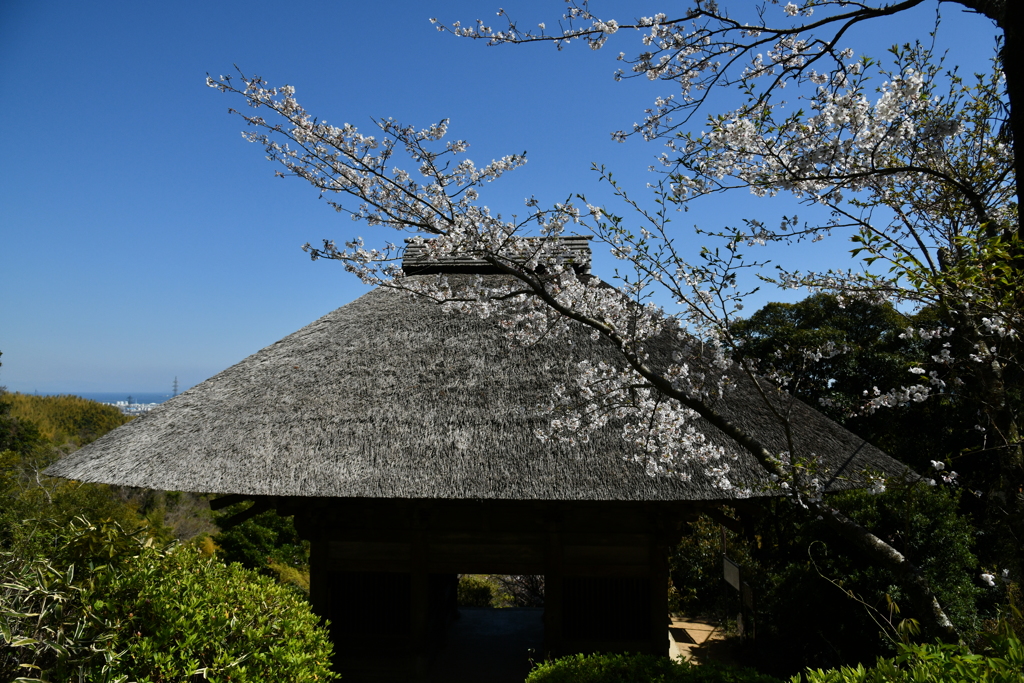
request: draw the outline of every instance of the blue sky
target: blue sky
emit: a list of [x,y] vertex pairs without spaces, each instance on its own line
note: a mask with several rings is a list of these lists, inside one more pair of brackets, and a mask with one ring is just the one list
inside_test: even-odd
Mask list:
[[[241,139],[241,121],[226,110],[242,103],[204,86],[205,75],[231,72],[234,64],[275,84],[295,85],[299,102],[319,118],[369,127],[371,118],[392,117],[417,126],[451,118],[451,135],[471,142],[469,157],[478,163],[527,150],[529,164],[503,179],[481,198],[495,210],[511,214],[530,194],[549,204],[578,192],[601,197],[590,163],[606,163],[622,180],[639,189],[659,147],[636,140],[616,145],[608,133],[632,125],[656,96],[672,90],[642,80],[614,83],[615,54],[639,49],[638,34],[623,31],[599,53],[577,43],[558,53],[551,45],[489,47],[436,32],[427,19],[495,22],[499,5],[524,24],[556,25],[562,1],[400,1],[387,3],[234,1],[161,3],[10,0],[0,4],[0,129],[3,133],[0,193],[0,385],[22,392],[169,391],[175,376],[184,390],[360,295],[366,289],[333,262],[310,263],[300,244],[373,233],[332,211],[301,181],[276,179],[260,148]],[[740,196],[704,204],[677,218],[682,235],[688,225],[736,225],[744,215],[773,220],[796,209],[791,203]],[[991,23],[946,4],[941,40],[951,45],[953,59],[980,67],[991,54]],[[930,3],[919,12],[850,35],[848,45],[878,56],[887,44],[925,37],[936,5]],[[668,4],[592,2],[595,12],[623,21],[662,10]],[[845,264],[846,243],[836,240],[801,258]],[[599,254],[595,272],[609,278],[614,263]]]

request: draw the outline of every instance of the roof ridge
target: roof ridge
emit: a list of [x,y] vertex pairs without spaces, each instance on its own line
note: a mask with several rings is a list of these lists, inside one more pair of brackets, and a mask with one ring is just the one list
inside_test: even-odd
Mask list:
[[[421,237],[405,238],[406,247],[403,253],[402,266],[405,275],[437,274],[442,273],[485,274],[503,274],[502,270],[479,255],[465,253],[438,257],[430,253],[427,240]],[[536,251],[541,242],[561,243],[562,250],[555,257],[558,262],[571,265],[578,274],[589,274],[591,270],[591,254],[590,241],[594,235],[572,235],[553,237],[521,237],[516,239],[523,244],[521,257],[523,261],[529,259]]]

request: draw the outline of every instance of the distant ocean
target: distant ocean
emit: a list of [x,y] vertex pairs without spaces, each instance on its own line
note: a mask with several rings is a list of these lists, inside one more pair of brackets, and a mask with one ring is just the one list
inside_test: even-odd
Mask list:
[[140,404],[161,403],[171,398],[171,392],[163,393],[137,392],[66,392],[72,395],[78,396],[95,401],[103,403],[115,403],[119,401],[127,401],[130,396],[132,404]]

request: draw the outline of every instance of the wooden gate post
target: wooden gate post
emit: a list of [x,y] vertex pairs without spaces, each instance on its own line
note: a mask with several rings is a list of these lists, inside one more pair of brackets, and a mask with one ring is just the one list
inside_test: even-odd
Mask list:
[[411,589],[410,620],[412,648],[412,681],[426,681],[429,665],[429,625],[430,593],[428,566],[428,526],[426,510],[414,509],[414,515],[410,557]]
[[548,521],[548,532],[545,563],[544,598],[544,656],[562,656],[564,634],[563,593],[563,541],[560,522],[556,517]]
[[650,610],[649,614],[650,622],[650,653],[660,656],[668,656],[669,650],[668,621],[668,578],[669,574],[667,556],[667,546],[663,544],[662,534],[651,533],[649,543],[649,592]]

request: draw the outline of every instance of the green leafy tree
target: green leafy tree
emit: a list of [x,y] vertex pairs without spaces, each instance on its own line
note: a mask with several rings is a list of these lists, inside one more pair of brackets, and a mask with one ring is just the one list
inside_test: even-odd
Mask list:
[[[747,557],[742,564],[757,597],[758,647],[772,656],[765,658],[777,675],[789,675],[807,666],[837,666],[846,662],[867,661],[892,651],[893,642],[882,633],[917,615],[894,612],[910,600],[897,574],[861,555],[844,552],[844,540],[819,519],[808,519],[791,505],[773,501],[770,512],[746,527]],[[903,554],[920,569],[960,635],[972,642],[983,627],[981,615],[995,612],[993,601],[1002,595],[987,595],[977,581],[978,561],[973,552],[976,528],[957,510],[960,491],[920,483],[890,488],[876,496],[859,490],[830,497],[830,503]]]
[[8,395],[12,415],[35,425],[42,436],[59,446],[70,446],[79,447],[93,441],[109,431],[134,419],[123,414],[115,407],[73,395],[39,396],[14,393]]
[[[214,540],[219,547],[219,557],[228,563],[236,562],[250,569],[273,575],[270,564],[275,563],[308,570],[309,562],[309,544],[301,538],[295,528],[292,517],[280,516],[275,510],[268,510],[215,535]],[[238,504],[224,509],[214,516],[214,522],[219,523],[244,510],[247,504]]]
[[[801,509],[782,500],[765,502],[760,515],[746,515],[732,522],[737,531],[725,531],[729,557],[740,565],[742,580],[752,586],[757,637],[751,649],[767,672],[786,677],[808,666],[831,667],[893,653],[894,642],[879,632],[899,625],[908,615],[893,612],[908,601],[897,574],[863,556],[844,552],[844,541],[819,519],[808,519]],[[920,484],[891,488],[876,496],[858,490],[830,497],[830,503],[919,566],[956,627],[966,640],[975,642],[984,626],[983,617],[996,615],[997,603],[1006,596],[999,588],[981,587],[976,580],[978,561],[974,554],[975,527],[957,508],[961,492],[953,488]],[[689,523],[689,532],[669,556],[673,582],[678,590],[679,607],[689,613],[731,617],[738,608],[738,595],[722,580],[721,529],[718,522],[704,516]]]
[[169,540],[168,533],[155,515],[148,519],[138,514],[149,512],[136,504],[136,498],[115,487],[98,484],[88,484],[47,477],[41,473],[54,460],[129,420],[115,408],[74,396],[37,396],[0,392],[0,548],[31,556],[47,553],[56,543],[56,534],[81,514],[93,519],[112,519],[131,530],[145,525],[151,533]]
[[38,429],[33,423],[19,418],[11,414],[11,405],[6,394],[0,390],[0,452],[11,451],[17,454],[25,454],[31,452],[42,443],[42,437]]
[[[976,405],[966,396],[963,387],[947,375],[948,390],[923,403],[870,412],[861,409],[873,388],[906,386],[919,380],[913,372],[941,352],[949,338],[927,341],[906,334],[907,328],[932,328],[938,324],[936,311],[930,308],[915,314],[902,314],[890,304],[858,300],[842,302],[834,295],[819,293],[793,304],[769,303],[748,318],[737,321],[729,328],[737,343],[739,360],[756,362],[763,373],[774,378],[792,394],[841,423],[855,433],[923,473],[933,472],[932,460],[966,465],[966,471],[980,463],[962,460],[960,455],[980,448],[984,438],[972,426],[977,422]],[[809,354],[808,349],[825,349],[823,354]],[[986,478],[978,476],[975,483],[981,486]]]
[[[896,387],[917,381],[913,371],[945,353],[967,355],[971,350],[962,339],[947,336],[924,341],[917,335],[907,334],[907,329],[933,329],[941,325],[942,312],[933,306],[913,314],[903,314],[890,305],[863,301],[840,302],[835,295],[817,294],[794,304],[771,303],[730,328],[739,343],[740,357],[758,359],[764,372],[776,376],[793,395],[819,408],[860,436],[907,463],[926,478],[958,484],[966,491],[959,504],[978,530],[997,526],[984,496],[992,482],[1000,478],[1000,449],[988,449],[988,434],[974,428],[980,417],[976,394],[981,390],[972,371],[964,375],[951,367],[945,376],[946,389],[924,402],[872,412],[861,410],[870,387]],[[977,551],[984,565],[1003,565],[1014,550],[1005,548],[1006,538],[996,533],[978,534]],[[841,351],[834,355],[808,359],[807,349],[831,346]],[[1008,392],[1008,400],[1017,401],[1017,391]]]

